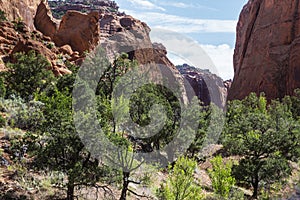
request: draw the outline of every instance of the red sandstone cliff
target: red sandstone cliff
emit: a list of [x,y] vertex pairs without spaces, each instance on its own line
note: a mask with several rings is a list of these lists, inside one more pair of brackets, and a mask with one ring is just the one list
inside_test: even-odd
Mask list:
[[299,16],[300,9],[299,0],[249,0],[242,10],[237,27],[237,36],[234,57],[234,79],[228,97],[230,99],[240,99],[245,97],[251,92],[259,93],[264,92],[268,99],[280,98],[287,94],[293,94],[294,89],[300,87],[300,20]]

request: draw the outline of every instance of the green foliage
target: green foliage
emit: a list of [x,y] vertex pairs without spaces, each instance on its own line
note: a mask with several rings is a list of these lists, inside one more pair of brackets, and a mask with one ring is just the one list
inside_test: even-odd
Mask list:
[[221,156],[217,156],[211,160],[212,168],[209,172],[210,177],[212,181],[212,185],[215,193],[226,199],[227,197],[228,199],[229,195],[231,189],[235,183],[235,179],[233,178],[231,174],[232,162],[223,163],[223,160]]
[[57,81],[55,85],[55,89],[56,88],[60,91],[69,91],[70,95],[72,91],[75,81],[79,67],[71,63],[67,62],[65,63],[68,69],[72,71],[72,73],[70,74],[66,74],[62,76],[58,77]]
[[3,117],[0,113],[0,128],[4,127],[6,125],[6,121],[4,117],[3,119]]
[[53,49],[55,46],[56,45],[52,42],[48,42],[46,45],[47,48],[49,49]]
[[39,127],[41,129],[35,134],[28,134],[30,141],[34,140],[34,142],[28,143],[32,155],[34,155],[35,161],[34,160],[35,166],[46,171],[51,170],[65,173],[68,179],[67,185],[66,183],[68,199],[73,199],[75,186],[86,185],[94,186],[99,181],[101,177],[110,173],[108,168],[101,166],[97,160],[92,158],[90,153],[85,149],[80,139],[75,130],[73,123],[72,99],[68,91],[62,92],[55,90],[51,96],[44,92],[34,97],[39,101],[43,102],[44,106],[43,112],[45,119]]
[[0,10],[0,23],[2,21],[6,21],[7,20],[6,15],[6,13],[2,10]]
[[[130,103],[130,115],[133,121],[143,127],[147,126],[148,128],[146,133],[138,133],[142,136],[145,134],[145,139],[141,139],[145,144],[143,145],[151,148],[147,151],[151,151],[154,149],[159,150],[163,146],[169,143],[173,138],[178,129],[180,121],[180,111],[181,111],[179,102],[171,91],[165,87],[160,85],[148,84],[140,88],[131,96]],[[163,127],[159,127],[159,122],[153,123],[151,117],[155,113],[150,113],[155,112],[154,105],[158,105],[163,107],[167,118]],[[155,135],[148,137],[147,136],[151,130],[159,131]],[[152,127],[148,127],[152,123]],[[164,116],[160,116],[159,118]]]
[[296,89],[293,96],[286,96],[283,100],[283,102],[290,106],[290,108],[294,118],[296,119],[300,119],[300,89]]
[[136,68],[138,64],[136,60],[132,61],[128,58],[128,54],[124,53],[123,53],[118,57],[115,60],[113,64],[109,64],[107,60],[102,58],[103,57],[103,50],[98,50],[96,55],[95,58],[99,57],[103,59],[101,60],[97,60],[93,62],[98,64],[98,65],[106,67],[105,71],[100,79],[96,92],[97,95],[103,95],[111,99],[111,97],[113,90],[116,85],[116,84],[121,77],[130,70]]
[[257,198],[259,190],[259,184],[263,182],[270,184],[280,180],[290,174],[291,170],[287,160],[296,159],[299,155],[300,138],[299,123],[293,117],[288,104],[274,101],[267,107],[265,97],[261,95],[258,98],[255,94],[251,94],[243,100],[237,100],[233,101],[228,104],[227,121],[224,131],[224,147],[233,155],[238,155],[242,157],[238,165],[233,167],[233,173],[236,179],[239,183],[248,184],[253,187],[253,197]]
[[33,94],[37,92],[40,92],[47,88],[47,86],[51,84],[54,78],[53,73],[49,70],[50,64],[42,55],[38,54],[31,50],[28,54],[20,53],[15,54],[16,63],[7,63],[7,71],[3,72],[3,74],[7,88],[6,95],[10,95],[14,94],[23,98],[28,99],[32,98]]
[[167,179],[165,184],[162,184],[160,189],[158,190],[157,194],[160,199],[165,200],[198,200],[203,199],[202,191],[200,187],[196,183],[194,179],[194,171],[197,165],[196,161],[190,159],[185,157],[180,157],[176,162],[173,168],[173,170],[171,164],[169,167],[169,175]]
[[6,93],[6,87],[5,86],[3,77],[0,77],[0,98],[5,97]]
[[[191,156],[201,160],[205,160],[205,159],[201,153],[199,154],[206,144],[212,144],[217,143],[217,138],[219,138],[219,133],[221,132],[222,124],[224,120],[223,112],[219,107],[212,103],[210,105],[206,106],[199,106],[195,108],[193,108],[189,111],[191,116],[188,118],[193,119],[198,119],[193,121],[198,121],[198,128],[197,130],[195,139],[188,149],[188,154],[189,152]],[[204,142],[206,143],[205,145]]]
[[43,122],[44,118],[42,110],[44,104],[38,101],[34,101],[26,102],[22,99],[21,98],[12,96],[10,99],[6,99],[0,98],[0,108],[2,111],[6,113],[6,119],[7,123],[9,126],[21,129],[30,131],[34,131],[38,129],[40,125]]
[[14,27],[15,30],[19,32],[23,32],[25,27],[25,24],[21,18],[18,18],[17,21],[13,21]]

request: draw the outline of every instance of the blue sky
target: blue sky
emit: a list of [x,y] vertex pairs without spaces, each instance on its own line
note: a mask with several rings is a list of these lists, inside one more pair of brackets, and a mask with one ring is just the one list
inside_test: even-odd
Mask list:
[[[220,76],[224,79],[229,79],[233,77],[233,69],[232,58],[235,40],[235,34],[236,24],[241,10],[244,4],[246,4],[247,0],[161,0],[115,0],[120,7],[120,10],[125,12],[130,15],[147,23],[150,27],[152,29],[162,28],[166,30],[174,31],[182,35],[181,41],[185,36],[191,39],[198,44],[197,45],[203,49],[213,62],[217,70],[210,70],[212,71]],[[173,62],[175,64],[179,64],[186,63],[194,65],[204,65],[202,66],[195,66],[201,68],[210,68],[209,64],[197,64],[191,61],[196,59],[189,58],[188,52],[185,52],[184,58],[179,56],[171,51],[169,48],[167,38],[162,41],[153,36],[152,40],[164,43],[168,50],[170,50],[169,57]],[[186,48],[183,43],[179,41],[180,46],[182,49]],[[180,40],[178,36],[176,40]],[[172,41],[174,44],[174,37]]]

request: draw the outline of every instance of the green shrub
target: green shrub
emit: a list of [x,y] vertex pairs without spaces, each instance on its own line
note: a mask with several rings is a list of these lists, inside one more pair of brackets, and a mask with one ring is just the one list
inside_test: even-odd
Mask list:
[[157,195],[159,199],[166,200],[199,200],[203,199],[203,197],[201,187],[196,184],[194,178],[194,171],[197,165],[196,161],[190,159],[185,157],[180,157],[176,162],[176,163],[173,168],[173,170],[171,164],[169,167],[169,176],[167,179],[166,183],[161,185],[161,188],[158,190]]
[[14,27],[15,30],[19,32],[23,32],[24,28],[25,28],[25,24],[20,17],[19,19],[18,17],[17,21],[13,21]]
[[0,23],[2,21],[6,21],[7,20],[6,15],[6,13],[2,10],[0,10]]
[[6,89],[3,78],[1,76],[0,78],[0,98],[3,97],[5,97],[6,91]]
[[14,94],[26,100],[31,99],[35,93],[40,92],[48,87],[54,79],[53,73],[47,69],[51,66],[47,59],[41,55],[33,51],[31,51],[26,54],[22,53],[16,53],[14,56],[17,62],[12,63],[8,63],[7,66],[8,70],[5,72],[3,72],[4,77],[7,88],[6,95],[10,95]]
[[22,99],[17,97],[13,97],[10,99],[0,99],[0,107],[2,111],[6,113],[6,120],[9,126],[26,130],[34,131],[38,128],[44,119],[44,117],[41,109],[42,109],[43,105],[41,102],[35,101],[31,101],[27,103]]
[[48,42],[46,45],[47,48],[49,49],[53,49],[55,46],[56,45],[52,42]]
[[[232,169],[232,173],[238,184],[245,186],[251,186],[253,191],[252,198],[255,199],[259,197],[261,189],[263,189],[264,183],[273,184],[283,180],[291,174],[292,170],[291,166],[288,162],[298,160],[300,152],[299,150],[300,146],[300,125],[298,120],[293,117],[293,112],[289,98],[285,97],[282,101],[274,100],[268,104],[267,100],[262,93],[259,97],[254,93],[252,93],[243,100],[235,100],[227,104],[227,121],[223,130],[224,141],[223,141],[224,149],[231,155],[240,157],[238,165],[234,165]],[[298,109],[296,106],[295,115]],[[300,101],[296,100],[295,103]]]
[[228,198],[229,194],[231,189],[235,183],[235,179],[233,178],[231,174],[232,162],[223,163],[223,160],[221,156],[217,156],[211,160],[212,167],[213,168],[209,170],[209,174],[211,179],[213,188],[215,193],[221,196],[221,197]]
[[0,128],[5,126],[6,122],[5,118],[2,117],[4,116],[0,115]]

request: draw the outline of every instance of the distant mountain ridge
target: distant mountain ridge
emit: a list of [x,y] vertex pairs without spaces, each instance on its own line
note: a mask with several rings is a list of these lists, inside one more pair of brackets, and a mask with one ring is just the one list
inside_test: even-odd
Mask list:
[[119,7],[115,1],[107,0],[71,0],[59,1],[51,0],[53,1],[48,1],[50,7],[52,11],[53,16],[58,19],[59,19],[69,10],[74,10],[82,12],[87,13],[95,11],[107,12],[111,12],[119,14],[122,14],[118,12]]

